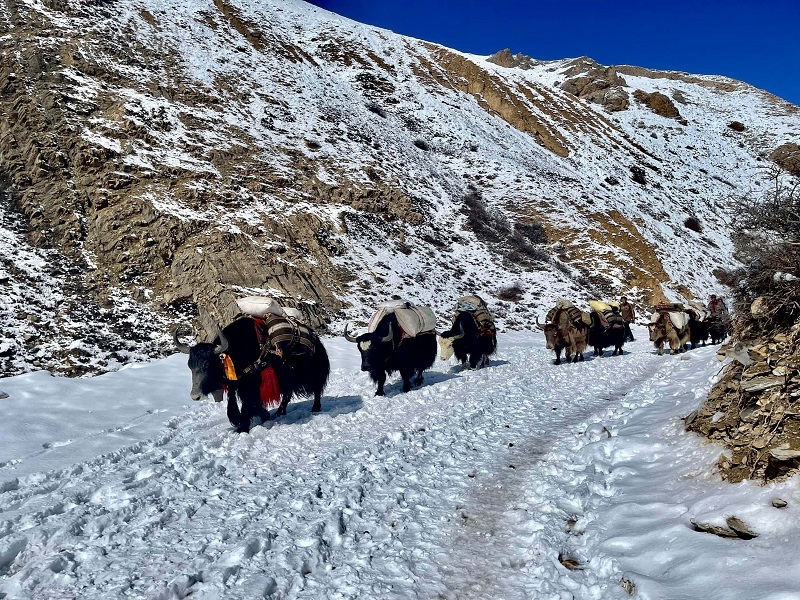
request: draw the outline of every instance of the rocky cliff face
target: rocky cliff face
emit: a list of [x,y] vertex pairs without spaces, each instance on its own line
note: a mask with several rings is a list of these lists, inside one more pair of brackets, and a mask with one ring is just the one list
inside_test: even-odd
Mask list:
[[[765,157],[780,144],[797,142],[800,124],[797,108],[741,83],[725,79],[598,65],[589,59],[543,62],[507,52],[487,60],[351,22],[296,0],[119,1],[7,0],[0,9],[0,191],[3,197],[1,288],[5,303],[0,371],[10,373],[41,365],[68,373],[82,373],[168,350],[168,329],[178,321],[192,320],[203,337],[235,314],[235,297],[254,293],[275,295],[302,309],[312,323],[338,330],[344,318],[364,320],[374,303],[396,294],[432,304],[444,317],[454,297],[474,291],[493,299],[503,327],[524,327],[558,295],[580,300],[625,292],[645,303],[654,296],[703,295],[715,286],[712,270],[731,264],[730,196],[749,190]],[[689,216],[701,224],[700,232],[683,226]],[[734,120],[747,126],[740,132],[727,127]]]

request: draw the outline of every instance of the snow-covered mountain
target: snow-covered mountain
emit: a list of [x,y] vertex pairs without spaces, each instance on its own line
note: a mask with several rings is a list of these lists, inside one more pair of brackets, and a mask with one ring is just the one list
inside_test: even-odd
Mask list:
[[721,77],[602,66],[586,58],[548,62],[503,52],[491,57],[473,56],[350,21],[297,0],[122,0],[103,2],[8,0],[0,6],[0,190],[2,197],[0,288],[3,303],[0,365],[6,374],[40,365],[74,375],[165,350],[169,324],[190,318],[206,334],[235,313],[236,296],[265,292],[297,303],[313,322],[338,331],[344,319],[365,320],[374,304],[395,294],[431,304],[444,319],[455,297],[474,291],[490,299],[503,328],[524,328],[559,295],[578,301],[625,292],[643,303],[662,297],[704,296],[717,285],[712,271],[732,264],[732,198],[758,190],[770,151],[800,137],[800,109],[749,85]]

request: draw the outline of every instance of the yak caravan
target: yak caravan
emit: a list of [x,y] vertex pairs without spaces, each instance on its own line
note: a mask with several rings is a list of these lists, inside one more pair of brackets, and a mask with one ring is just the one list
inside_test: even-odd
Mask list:
[[[277,406],[276,416],[284,416],[290,399],[297,394],[313,396],[312,412],[321,412],[321,399],[330,371],[329,359],[323,344],[311,327],[302,322],[302,313],[298,308],[282,306],[273,298],[252,296],[236,300],[241,313],[209,343],[199,343],[191,347],[178,340],[183,327],[176,328],[173,335],[177,350],[190,355],[188,363],[192,373],[191,399],[196,400],[209,395],[218,403],[227,397],[227,416],[237,431],[243,432],[270,419],[269,409]],[[361,370],[367,372],[377,387],[375,396],[384,396],[387,377],[399,371],[404,393],[424,383],[424,372],[432,367],[436,358],[437,318],[430,306],[419,306],[401,298],[379,304],[369,321],[366,333],[354,336],[349,331],[349,324],[344,327],[344,339],[357,345],[361,359]],[[589,311],[581,310],[568,300],[560,298],[546,315],[544,326],[535,320],[536,326],[544,332],[547,349],[555,352],[555,365],[561,364],[562,351],[568,362],[585,361],[584,352],[591,346],[594,358],[603,356],[606,348],[613,347],[612,356],[622,355],[629,329],[617,302],[589,300]],[[490,357],[497,352],[497,334],[493,316],[486,302],[480,296],[470,295],[456,299],[449,329],[438,334],[441,361],[447,362],[454,354],[461,366],[476,370],[490,365]],[[673,354],[704,344],[715,327],[723,333],[712,334],[713,341],[725,336],[725,323],[700,304],[692,301],[687,307],[679,303],[656,305],[648,327],[659,356],[667,342]]]

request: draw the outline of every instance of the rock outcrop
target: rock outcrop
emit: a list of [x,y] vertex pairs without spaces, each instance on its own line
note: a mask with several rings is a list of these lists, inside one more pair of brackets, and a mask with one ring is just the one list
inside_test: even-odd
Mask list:
[[647,93],[641,90],[635,90],[634,97],[637,101],[645,105],[655,113],[666,118],[681,119],[680,113],[675,105],[669,97],[659,92]]
[[622,111],[629,107],[630,101],[628,93],[624,88],[626,82],[617,72],[615,67],[604,67],[586,58],[575,60],[565,73],[569,77],[561,85],[562,89],[578,97],[600,105],[612,112]]
[[685,419],[686,428],[724,445],[730,450],[730,455],[722,456],[719,461],[720,471],[725,479],[736,482],[746,479],[773,479],[796,472],[800,466],[800,322],[788,333],[776,333],[754,344],[731,343],[719,350],[721,358],[734,358],[722,378],[714,387],[702,407]]
[[793,143],[784,143],[771,152],[770,157],[776,164],[789,173],[796,176],[800,176],[800,145]]

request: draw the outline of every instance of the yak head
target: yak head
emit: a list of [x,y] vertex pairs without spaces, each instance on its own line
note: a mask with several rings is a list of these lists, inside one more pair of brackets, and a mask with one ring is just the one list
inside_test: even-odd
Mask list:
[[453,344],[457,340],[461,339],[465,336],[465,332],[463,326],[460,326],[460,330],[458,334],[450,331],[444,333],[439,336],[438,341],[440,349],[440,358],[442,361],[446,361],[450,359],[454,352]]
[[660,312],[653,315],[651,321],[648,325],[650,341],[656,342],[656,341],[667,337],[668,331],[671,327],[671,322],[668,314],[664,312]]
[[543,331],[545,336],[546,346],[547,350],[554,350],[559,342],[559,329],[558,325],[551,323],[545,324],[543,325],[538,322],[538,315],[536,318],[536,326]]
[[361,371],[370,371],[384,368],[384,366],[392,356],[394,352],[394,331],[390,321],[384,320],[383,324],[379,326],[375,332],[367,333],[354,337],[348,333],[348,326],[346,325],[344,332],[344,336],[347,341],[357,344],[361,357],[362,362],[361,367]]
[[228,349],[228,342],[223,333],[219,330],[218,339],[213,343],[199,343],[191,347],[178,341],[178,328],[173,336],[177,349],[181,352],[189,355],[188,364],[192,374],[192,385],[190,396],[195,402],[205,396],[212,396],[217,403],[223,399],[223,381],[224,377],[222,363],[220,355]]

